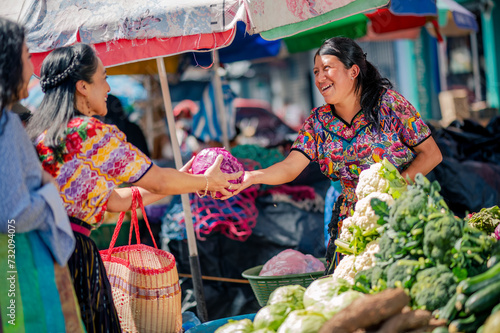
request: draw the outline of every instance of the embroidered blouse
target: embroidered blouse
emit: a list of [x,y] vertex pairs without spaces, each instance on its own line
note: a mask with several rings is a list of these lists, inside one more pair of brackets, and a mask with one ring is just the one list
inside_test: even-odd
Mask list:
[[45,133],[36,140],[36,149],[42,163],[42,167],[54,177],[59,185],[64,205],[69,216],[75,217],[97,227],[102,223],[108,200],[114,188],[123,183],[133,183],[139,180],[149,169],[152,165],[151,160],[142,152],[126,141],[125,134],[113,125],[109,125],[91,117],[78,116],[71,119],[66,129],[64,142],[57,150],[61,152],[56,154],[53,149],[44,144]]
[[299,132],[298,137],[292,146],[292,150],[298,150],[311,160],[318,162],[323,173],[331,179],[339,179],[342,186],[342,192],[345,198],[345,206],[341,208],[341,220],[349,215],[354,204],[357,200],[355,192],[360,173],[371,165],[380,161],[385,157],[401,171],[408,167],[416,155],[412,148],[421,143],[431,135],[430,130],[413,106],[400,94],[392,90],[387,90],[382,93],[378,103],[380,118],[380,132],[365,117],[362,111],[358,112],[349,124],[335,114],[330,105],[326,105],[313,109]]

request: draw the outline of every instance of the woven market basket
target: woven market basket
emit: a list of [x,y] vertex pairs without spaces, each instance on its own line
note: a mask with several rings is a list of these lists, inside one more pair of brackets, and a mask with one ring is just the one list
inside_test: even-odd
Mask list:
[[114,248],[111,259],[104,262],[109,280],[112,287],[113,298],[120,320],[123,332],[156,332],[169,333],[180,332],[182,324],[181,309],[181,290],[174,256],[167,252],[141,244]]
[[[248,280],[260,306],[266,306],[269,297],[272,292],[279,287],[289,285],[300,285],[306,288],[315,280],[316,280],[324,275],[324,271],[280,276],[258,276],[264,265],[262,265],[245,270],[241,275]],[[321,261],[325,263],[324,257]]]
[[[131,187],[133,197],[131,210],[132,215],[129,233],[129,245],[114,248],[126,213],[121,213],[115,229],[108,249],[100,252],[112,290],[113,301],[116,308],[123,333],[177,333],[182,332],[181,292],[175,258],[171,253],[158,249],[146,215],[139,190],[135,187]],[[136,209],[139,205],[143,214],[145,223],[151,236],[154,247],[140,244],[140,238],[138,220]],[[131,245],[132,234],[135,230],[137,244]]]

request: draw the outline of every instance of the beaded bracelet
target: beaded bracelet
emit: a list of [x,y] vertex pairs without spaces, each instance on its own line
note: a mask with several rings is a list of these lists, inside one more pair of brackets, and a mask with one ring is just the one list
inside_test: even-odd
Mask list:
[[204,174],[202,175],[205,177],[206,181],[206,185],[205,190],[203,195],[200,195],[198,191],[196,191],[196,195],[197,194],[199,198],[202,198],[206,196],[208,192],[208,177]]

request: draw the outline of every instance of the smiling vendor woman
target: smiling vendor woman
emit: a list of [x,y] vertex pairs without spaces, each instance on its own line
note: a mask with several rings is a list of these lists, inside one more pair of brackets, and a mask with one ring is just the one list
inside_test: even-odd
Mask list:
[[332,274],[341,257],[340,253],[336,255],[334,241],[340,233],[343,220],[350,215],[357,200],[355,189],[361,172],[385,157],[398,168],[404,178],[413,179],[418,172],[425,175],[441,162],[443,156],[431,135],[430,130],[413,106],[398,92],[391,90],[391,83],[386,78],[382,78],[378,70],[366,59],[366,54],[351,38],[335,37],[325,41],[315,55],[313,72],[316,86],[324,98],[326,104],[312,110],[302,127],[290,153],[285,160],[265,169],[246,172],[242,186],[235,194],[254,184],[263,184],[276,185],[289,182],[296,178],[311,161],[318,162],[323,173],[332,180],[340,180],[342,192],[335,203],[329,228],[330,238],[326,253],[327,267],[325,274]]

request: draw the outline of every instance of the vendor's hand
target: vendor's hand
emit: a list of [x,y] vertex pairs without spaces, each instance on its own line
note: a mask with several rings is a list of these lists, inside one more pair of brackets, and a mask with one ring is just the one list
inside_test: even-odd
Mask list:
[[254,184],[252,180],[253,174],[251,171],[246,171],[244,177],[243,182],[241,183],[239,187],[236,191],[232,193],[232,196],[239,194],[240,192]]
[[219,192],[222,194],[222,201],[232,196],[233,192],[228,191],[228,189],[233,190],[239,189],[241,185],[237,184],[233,184],[228,181],[231,180],[236,180],[242,175],[242,171],[236,173],[228,174],[224,173],[220,170],[220,166],[223,160],[223,155],[218,155],[216,160],[214,164],[209,168],[205,172],[205,176],[207,177],[209,186],[208,187],[210,196],[210,191],[214,193]]
[[191,174],[192,172],[192,168],[191,170],[192,163],[195,157],[193,156],[184,166],[179,169],[180,172],[183,172]]

